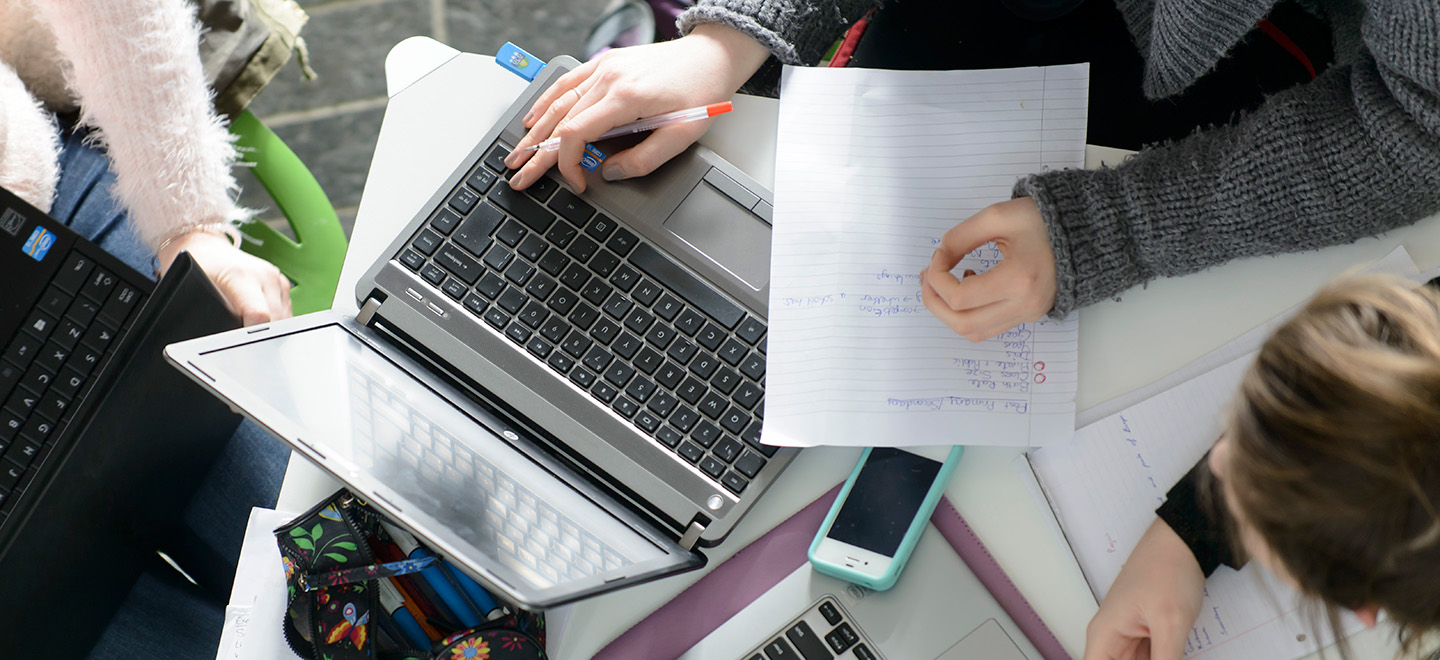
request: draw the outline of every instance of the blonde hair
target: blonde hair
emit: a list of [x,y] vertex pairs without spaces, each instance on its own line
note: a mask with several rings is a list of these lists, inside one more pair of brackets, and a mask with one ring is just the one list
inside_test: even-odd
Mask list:
[[1381,607],[1398,626],[1408,651],[1418,635],[1440,627],[1440,424],[1440,293],[1393,276],[1349,276],[1327,286],[1267,341],[1245,377],[1229,423],[1231,452],[1223,474],[1234,507],[1306,594],[1324,600],[1330,624],[1338,630],[1338,606],[1353,609],[1368,605]]

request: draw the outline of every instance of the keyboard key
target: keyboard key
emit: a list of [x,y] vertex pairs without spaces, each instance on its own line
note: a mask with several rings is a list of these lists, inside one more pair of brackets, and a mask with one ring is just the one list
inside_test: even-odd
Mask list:
[[685,442],[677,449],[677,453],[693,464],[698,461],[704,454],[704,450],[698,446],[691,442]]
[[725,395],[729,395],[742,380],[738,373],[727,367],[718,370],[716,374],[710,379],[711,386]]
[[561,316],[557,315],[549,319],[540,330],[542,336],[552,343],[557,344],[561,343],[571,330],[571,327]]
[[590,274],[581,264],[573,263],[559,276],[561,283],[572,289],[578,291],[584,291],[586,288],[586,284],[590,279]]
[[674,322],[678,330],[688,336],[694,336],[706,323],[704,316],[694,310],[686,308],[680,313],[678,319]]
[[765,463],[765,459],[761,456],[753,451],[747,450],[744,454],[735,464],[735,469],[747,477],[753,479],[763,467]]
[[585,229],[586,234],[603,243],[617,227],[616,222],[601,213],[588,223]]
[[528,233],[523,225],[515,221],[511,220],[506,222],[495,234],[495,239],[512,248],[516,247],[525,237]]
[[498,271],[502,271],[510,262],[514,256],[512,252],[499,245],[495,245],[488,250],[483,258],[484,263],[492,269]]
[[633,303],[630,299],[618,292],[616,292],[605,302],[602,308],[608,315],[617,320],[622,320],[633,305]]
[[718,478],[726,471],[726,466],[713,456],[706,456],[700,462],[699,466],[702,471],[714,478]]
[[639,283],[640,277],[638,273],[627,265],[621,264],[614,271],[609,280],[611,284],[621,291],[629,292],[635,285]]
[[682,338],[673,343],[667,351],[667,355],[682,365],[687,364],[698,352],[698,347],[686,339]]
[[42,347],[41,341],[25,333],[20,333],[13,338],[4,356],[10,363],[22,369],[28,367]]
[[593,343],[591,339],[587,337],[579,330],[572,330],[562,345],[562,349],[567,353],[576,359],[580,359],[590,347]]
[[463,303],[465,307],[478,316],[483,314],[488,305],[485,299],[474,293],[470,293],[466,297]]
[[[0,393],[8,393],[17,385],[22,382],[22,379],[26,373],[25,370],[15,365],[4,362],[0,362]],[[43,387],[47,387],[49,383],[48,379],[43,384],[40,391],[43,391]]]
[[708,314],[727,329],[735,327],[745,315],[743,311],[704,282],[692,275],[648,244],[639,244],[629,257],[629,261],[647,275],[669,288],[685,300]]
[[697,404],[697,408],[708,417],[712,419],[718,419],[728,407],[728,403],[724,397],[715,392],[710,392]]
[[71,303],[73,297],[52,284],[42,296],[40,301],[37,307],[53,317],[57,318],[62,316]]
[[553,350],[553,346],[538,336],[533,336],[525,345],[527,350],[538,358],[545,359]]
[[579,296],[574,292],[567,289],[557,287],[554,294],[548,298],[547,305],[558,314],[564,315],[569,314],[579,300]]
[[696,336],[696,341],[702,346],[711,351],[717,351],[721,345],[727,338],[727,334],[724,330],[712,323],[707,323],[705,327]]
[[729,471],[721,480],[722,484],[729,490],[737,495],[743,493],[744,489],[748,486],[748,481],[734,471]]
[[591,389],[591,394],[600,400],[608,404],[618,396],[618,390],[608,384],[603,381],[597,381]]
[[[650,279],[642,278],[641,280],[630,293],[636,301],[648,307],[653,305],[663,292],[662,288]],[[666,320],[673,318],[672,313]],[[678,313],[678,307],[673,310]]]
[[39,443],[33,439],[26,440],[22,437],[18,441],[13,443],[4,453],[4,458],[18,466],[22,469],[28,468],[39,450]]
[[546,363],[562,374],[568,373],[575,365],[575,361],[566,355],[561,351],[554,351],[550,356]]
[[613,289],[600,278],[595,278],[590,280],[580,292],[582,296],[596,306],[603,305],[613,292]]
[[497,299],[496,303],[507,312],[512,315],[518,313],[523,307],[527,300],[526,296],[518,289],[512,286],[507,288]]
[[661,426],[662,422],[661,418],[646,410],[640,410],[633,418],[634,423],[648,433],[655,433]]
[[682,385],[675,389],[678,397],[693,405],[697,403],[704,395],[708,391],[708,387],[701,381],[693,377],[687,377]]
[[551,212],[529,197],[507,185],[501,185],[494,188],[489,194],[489,199],[502,209],[517,219],[526,226],[535,231],[543,233],[552,225],[556,217]]
[[0,392],[9,393],[16,383],[33,394],[38,395],[42,394],[48,389],[55,379],[55,372],[47,369],[40,365],[33,365],[25,372],[23,378],[18,378],[22,370],[7,364],[0,367],[7,370],[15,376],[0,384],[3,388]]
[[683,434],[668,426],[664,426],[655,432],[655,437],[661,442],[669,447],[674,448],[678,445],[683,438]]
[[721,430],[708,420],[701,420],[690,433],[690,438],[705,447],[709,447],[715,443],[721,436]]
[[719,366],[719,361],[711,354],[700,352],[692,361],[689,365],[689,370],[701,378],[708,379]]
[[603,317],[598,319],[594,326],[590,330],[590,335],[601,343],[607,345],[614,341],[621,331],[620,327],[608,319]]
[[843,652],[859,641],[859,637],[850,626],[848,623],[843,623],[825,636],[826,641],[837,654]]
[[8,411],[0,410],[0,447],[5,442],[12,440],[23,426],[25,417]]
[[532,300],[524,308],[517,317],[517,320],[523,323],[533,329],[539,329],[540,325],[549,317],[550,313],[541,302]]
[[34,362],[44,368],[53,372],[58,372],[70,355],[71,351],[52,341],[46,344],[44,348],[37,352]]
[[654,373],[665,361],[663,357],[651,348],[645,347],[633,358],[633,362],[637,369],[648,375]]
[[486,273],[479,283],[476,289],[479,293],[487,298],[492,300],[500,294],[506,286],[504,279],[495,273]]
[[772,457],[777,452],[778,447],[762,444],[760,440],[762,424],[758,419],[741,435],[741,439],[766,457]]
[[599,318],[599,312],[593,307],[581,301],[569,315],[569,320],[576,326],[582,329],[589,329],[594,322]]
[[411,247],[422,254],[427,256],[432,255],[442,242],[443,238],[435,232],[428,229],[422,228],[419,233],[412,242]]
[[484,164],[493,171],[502,173],[506,171],[504,160],[510,152],[504,147],[497,144],[483,159]]
[[759,380],[765,375],[766,361],[765,356],[755,353],[750,353],[745,358],[740,368],[743,373],[754,380]]
[[731,366],[736,366],[744,359],[749,352],[748,347],[738,340],[732,337],[728,339],[725,343],[717,352],[718,357]]
[[538,300],[543,301],[547,299],[550,295],[558,286],[555,280],[543,274],[539,274],[533,278],[531,282],[526,287],[526,292]]
[[664,351],[674,339],[677,334],[674,329],[663,323],[655,323],[645,335],[646,342],[658,349]]
[[39,415],[51,420],[58,420],[66,411],[70,402],[70,398],[64,396],[53,389],[49,393],[45,394],[35,408],[34,414]]
[[699,413],[693,409],[681,404],[669,418],[670,423],[683,432],[687,431],[693,427],[695,423],[699,421],[700,417]]
[[453,193],[446,204],[462,215],[469,213],[480,198],[479,194],[462,185],[458,190]]
[[488,191],[489,187],[498,179],[497,175],[488,169],[482,167],[476,169],[466,181],[467,184],[481,193]]
[[678,404],[678,399],[669,393],[662,390],[655,394],[648,402],[647,407],[649,410],[662,417],[668,416]]
[[833,603],[826,601],[819,606],[818,610],[831,626],[839,624],[843,617]]
[[589,263],[591,270],[601,277],[608,278],[620,263],[620,259],[608,251],[601,249]]
[[518,246],[517,251],[520,255],[533,262],[538,261],[545,252],[548,246],[545,240],[537,234],[530,234]]
[[583,227],[594,213],[593,207],[568,190],[562,189],[555,194],[554,198],[550,200],[548,206],[568,222],[576,227]]
[[639,404],[624,396],[619,396],[615,401],[612,407],[616,412],[627,419],[633,417],[640,409]]
[[582,388],[588,388],[596,381],[596,376],[591,372],[582,367],[577,367],[572,370],[569,375],[570,379]]
[[679,365],[667,360],[653,375],[658,382],[665,387],[672,390],[676,388],[685,376],[686,372],[684,368]]
[[437,286],[443,282],[446,276],[445,270],[434,264],[427,264],[421,271],[422,277],[431,283]]
[[728,431],[732,433],[738,434],[744,431],[751,421],[751,418],[740,408],[732,405],[720,418],[720,424]]
[[430,221],[430,227],[444,235],[449,235],[461,222],[462,216],[451,209],[447,207],[440,209]]
[[[494,206],[487,202],[482,202],[470,212],[452,238],[470,250],[471,246],[464,243],[472,243],[477,244],[488,240],[490,236],[505,220],[505,214]],[[472,249],[478,255],[481,250]]]
[[21,328],[25,333],[42,342],[48,339],[50,335],[54,330],[57,324],[56,320],[43,312],[39,310],[34,310],[22,325]]
[[763,650],[767,660],[803,660],[790,646],[783,637],[777,637],[765,646]]
[[103,353],[108,346],[114,339],[117,331],[101,325],[91,326],[81,341],[81,345]]
[[534,274],[536,271],[535,267],[521,260],[516,260],[505,270],[505,277],[519,286],[524,286]]
[[425,264],[425,258],[414,250],[407,249],[401,252],[400,259],[401,263],[413,271],[417,271]]
[[556,277],[560,277],[563,270],[572,263],[570,258],[565,255],[562,250],[557,247],[551,247],[537,263],[540,269],[552,276]]
[[643,340],[628,332],[622,331],[611,346],[612,350],[617,354],[628,360],[632,359],[643,346]]
[[637,334],[643,335],[654,321],[654,316],[641,307],[636,306],[627,313],[624,318],[624,323],[626,327]]
[[519,321],[515,321],[506,326],[505,333],[511,340],[523,345],[530,339],[533,332]]
[[578,261],[583,263],[589,260],[595,253],[599,247],[597,243],[585,236],[577,236],[572,243],[566,250],[566,253]]
[[80,288],[87,280],[89,274],[94,265],[92,260],[78,252],[72,251],[66,260],[64,265],[56,274],[52,282],[54,286],[62,291],[72,295],[78,294]]
[[448,278],[441,286],[442,291],[455,300],[461,300],[467,292],[467,288],[465,284],[454,278]]
[[655,383],[642,376],[636,376],[626,388],[626,394],[630,396],[642,404],[647,401],[656,388]]
[[543,202],[551,196],[556,190],[560,189],[560,185],[552,178],[547,176],[542,176],[524,190],[526,193],[537,200]]
[[851,649],[851,653],[855,656],[855,660],[878,660],[878,658],[865,644],[860,644]]
[[622,227],[617,229],[613,236],[606,242],[606,246],[622,257],[628,254],[639,242],[637,238],[633,233]]
[[761,320],[753,316],[749,316],[736,328],[735,333],[742,339],[749,344],[753,345],[765,335],[767,329],[765,323]]
[[18,389],[10,395],[4,406],[4,409],[18,416],[22,419],[27,418],[38,404],[40,395],[35,394],[23,389]]
[[86,377],[79,372],[72,368],[66,368],[56,380],[53,389],[62,396],[73,399],[86,382]]
[[435,262],[464,282],[467,286],[472,285],[484,274],[484,269],[481,264],[453,245],[447,244],[438,251],[435,258]]
[[84,297],[80,297],[74,301],[66,313],[66,317],[74,320],[81,325],[90,325],[99,311],[99,303],[93,301]]
[[612,361],[613,357],[608,351],[599,346],[594,346],[583,360],[583,364],[592,371],[599,373],[603,373],[606,367]]
[[763,389],[758,384],[748,381],[744,381],[731,396],[733,401],[747,409],[753,408],[763,395]]

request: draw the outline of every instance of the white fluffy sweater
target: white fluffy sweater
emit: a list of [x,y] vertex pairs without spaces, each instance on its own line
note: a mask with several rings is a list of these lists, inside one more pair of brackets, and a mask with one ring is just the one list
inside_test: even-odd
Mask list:
[[0,184],[47,212],[53,202],[58,174],[59,135],[53,112],[80,108],[82,122],[94,128],[110,157],[117,180],[116,200],[124,205],[142,240],[154,248],[168,235],[184,226],[238,220],[246,215],[231,199],[235,184],[230,169],[236,157],[227,130],[213,111],[197,50],[199,28],[186,0],[0,0]]

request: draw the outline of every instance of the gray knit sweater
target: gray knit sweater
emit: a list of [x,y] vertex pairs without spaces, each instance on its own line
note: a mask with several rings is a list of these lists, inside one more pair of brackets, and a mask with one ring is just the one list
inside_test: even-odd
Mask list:
[[[1148,148],[1118,167],[1098,170],[1067,170],[1027,176],[1016,183],[1015,195],[1033,197],[1047,224],[1057,264],[1057,298],[1051,314],[1061,316],[1080,306],[1115,296],[1130,287],[1157,277],[1189,274],[1234,258],[1313,249],[1350,242],[1413,222],[1440,210],[1440,1],[1421,0],[1315,0],[1314,4],[1337,30],[1338,64],[1312,81],[1282,92],[1230,125],[1199,132],[1183,140]],[[1274,0],[1115,0],[1145,60],[1144,88],[1152,99],[1177,94],[1206,73],[1267,13]],[[774,57],[748,85],[752,91],[774,90],[779,64],[814,65],[847,26],[877,4],[878,0],[700,0],[679,19],[682,33],[705,21],[725,24],[747,33],[769,48]]]

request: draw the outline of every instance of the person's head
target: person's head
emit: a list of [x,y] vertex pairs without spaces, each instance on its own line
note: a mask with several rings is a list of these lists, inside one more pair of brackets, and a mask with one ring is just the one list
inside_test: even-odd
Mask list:
[[1387,276],[1347,277],[1326,287],[1266,342],[1244,380],[1224,437],[1211,454],[1211,466],[1246,551],[1306,594],[1326,602],[1332,624],[1337,621],[1335,606],[1358,610],[1372,623],[1375,610],[1384,610],[1408,637],[1440,628],[1440,294],[1428,287]]

